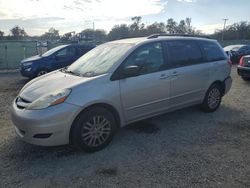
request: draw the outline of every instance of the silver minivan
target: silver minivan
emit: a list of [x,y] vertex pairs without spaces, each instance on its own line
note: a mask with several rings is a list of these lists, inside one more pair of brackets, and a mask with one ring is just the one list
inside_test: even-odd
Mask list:
[[87,151],[95,151],[101,149],[110,143],[117,128],[133,122],[189,106],[200,104],[203,110],[207,112],[213,112],[219,107],[222,98],[230,89],[232,82],[230,75],[231,71],[231,63],[217,41],[209,39],[184,36],[169,36],[153,35],[149,37],[125,39],[106,43],[95,48],[83,56],[69,67],[46,74],[31,81],[24,86],[14,101],[11,109],[12,119],[17,135],[26,142],[38,145],[51,146],[69,144],[76,145]]

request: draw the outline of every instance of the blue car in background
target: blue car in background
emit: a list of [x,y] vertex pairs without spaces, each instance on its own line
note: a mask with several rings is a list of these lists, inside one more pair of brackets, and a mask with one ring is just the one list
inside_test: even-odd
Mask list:
[[61,45],[54,48],[44,53],[45,54],[35,56],[22,60],[20,66],[20,71],[23,77],[24,76],[30,78],[34,78],[38,76],[40,76],[49,72],[55,70],[68,66],[71,64],[83,55],[95,47],[96,46],[90,45],[70,44],[68,45]]
[[231,60],[233,64],[239,64],[239,62],[241,58],[242,57],[246,55],[250,55],[250,45],[232,45],[224,47],[224,50],[230,58],[230,60]]

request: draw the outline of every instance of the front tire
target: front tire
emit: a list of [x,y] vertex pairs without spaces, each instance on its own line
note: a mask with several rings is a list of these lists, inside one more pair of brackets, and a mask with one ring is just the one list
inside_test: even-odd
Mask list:
[[212,85],[211,85],[206,94],[202,104],[201,106],[203,111],[208,112],[212,112],[216,111],[219,107],[221,102],[222,96],[222,89],[220,85],[218,84],[214,84]]
[[112,140],[117,127],[115,119],[112,113],[104,108],[100,107],[94,107],[82,112],[79,115],[74,122],[72,126],[71,136],[71,140],[72,144],[88,152],[94,152],[102,149],[108,145]]
[[48,71],[46,70],[41,70],[37,73],[37,77],[41,76],[48,73]]

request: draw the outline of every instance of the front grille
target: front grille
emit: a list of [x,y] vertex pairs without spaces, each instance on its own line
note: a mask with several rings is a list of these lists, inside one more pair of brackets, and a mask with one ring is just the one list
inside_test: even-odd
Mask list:
[[19,109],[23,109],[27,107],[31,102],[21,97],[17,97],[16,102],[16,104]]

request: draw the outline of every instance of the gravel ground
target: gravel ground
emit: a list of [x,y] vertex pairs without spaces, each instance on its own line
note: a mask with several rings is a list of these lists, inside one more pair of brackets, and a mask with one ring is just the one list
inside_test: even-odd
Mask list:
[[20,89],[27,80],[21,77],[16,72],[6,73],[0,73],[0,187],[109,187],[209,187],[250,187],[250,96],[250,83],[243,82],[236,74],[236,68],[232,68],[232,76],[234,80],[230,93],[224,97],[221,107],[214,113],[205,113],[200,111],[198,107],[191,107],[137,123],[120,129],[112,143],[104,150],[91,154],[75,150],[68,146],[52,147],[39,147],[24,143],[16,137],[10,122],[9,108],[12,101]]

